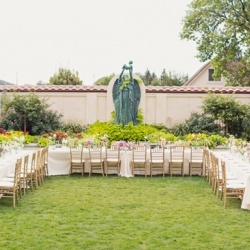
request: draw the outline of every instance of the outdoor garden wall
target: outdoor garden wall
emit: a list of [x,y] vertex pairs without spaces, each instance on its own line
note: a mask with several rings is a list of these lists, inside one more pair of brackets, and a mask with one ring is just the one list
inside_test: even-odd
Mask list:
[[[51,109],[56,110],[63,114],[63,120],[66,122],[73,122],[80,123],[84,125],[93,123],[98,120],[101,121],[107,121],[111,119],[111,112],[114,111],[114,105],[112,99],[112,79],[109,86],[62,86],[54,85],[26,86],[6,85],[0,86],[0,99],[6,93],[11,96],[11,93],[26,94],[34,91],[38,96],[48,98],[47,102],[51,105]],[[150,124],[163,124],[170,128],[176,124],[184,121],[189,117],[192,112],[196,111],[201,112],[202,98],[206,95],[208,91],[225,94],[233,94],[241,103],[250,104],[250,87],[222,87],[214,88],[194,87],[182,86],[184,87],[152,86],[141,85],[142,96],[139,108],[142,108],[145,123]]]

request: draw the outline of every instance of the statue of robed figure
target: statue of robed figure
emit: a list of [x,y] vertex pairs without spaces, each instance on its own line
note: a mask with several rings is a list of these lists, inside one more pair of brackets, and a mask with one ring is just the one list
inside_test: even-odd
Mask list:
[[138,113],[138,109],[140,101],[141,96],[141,92],[139,84],[137,80],[133,78],[133,63],[131,60],[127,66],[126,64],[122,67],[122,71],[118,78],[115,82],[113,88],[113,100],[115,108],[116,115],[114,123],[119,124],[125,125],[131,122],[135,125],[138,125],[137,117]]

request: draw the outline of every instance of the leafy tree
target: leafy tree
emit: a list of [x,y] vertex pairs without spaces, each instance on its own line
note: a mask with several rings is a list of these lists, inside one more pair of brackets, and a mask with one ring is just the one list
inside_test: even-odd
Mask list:
[[94,84],[97,85],[103,85],[107,86],[112,78],[114,77],[114,74],[111,74],[111,75],[103,77],[97,80]]
[[181,86],[187,81],[188,77],[188,75],[180,74],[173,72],[169,71],[171,72],[166,73],[166,71],[164,68],[161,74],[160,78],[159,79],[155,73],[151,73],[149,69],[147,69],[144,75],[139,73],[136,73],[143,81],[146,86],[150,85],[153,86]]
[[213,132],[218,133],[220,132],[220,128],[214,123],[214,119],[212,117],[197,113],[198,112],[193,112],[189,118],[185,120],[185,122],[178,124],[171,129],[172,133],[177,136],[183,136],[190,133],[211,133]]
[[189,6],[189,9],[183,21],[183,29],[180,38],[195,41],[199,52],[198,57],[202,61],[212,60],[210,61],[215,70],[214,74],[214,78],[218,78],[223,75],[231,85],[250,85],[250,4],[249,0],[236,0],[232,1],[224,0],[193,0]]
[[214,119],[218,119],[222,121],[225,125],[225,134],[227,135],[229,131],[230,133],[232,132],[228,130],[230,126],[233,122],[239,122],[249,111],[249,105],[240,104],[235,98],[233,95],[231,95],[225,96],[212,93],[208,93],[208,95],[204,98],[202,103],[203,103],[202,107],[204,111],[205,114],[211,114]]
[[150,69],[147,69],[144,75],[140,75],[140,77],[143,81],[145,85],[146,86],[151,85],[155,86],[160,85],[160,83],[155,73],[154,72],[152,73],[148,70]]
[[64,68],[59,68],[58,73],[55,73],[50,79],[49,84],[52,85],[82,85],[82,81],[79,79],[78,72],[71,72],[71,70]]
[[161,79],[160,82],[162,86],[182,86],[188,79],[188,75],[178,74],[174,72],[165,73],[167,72],[165,71],[167,70],[163,69],[160,79]]
[[153,78],[150,85],[153,86],[159,86],[160,84],[160,82],[157,76],[153,76],[155,77]]
[[219,133],[220,132],[220,128],[214,123],[214,119],[212,117],[201,114],[195,112],[193,113],[192,113],[190,117],[186,122],[188,133],[208,133],[215,132]]
[[242,125],[242,133],[240,135],[241,138],[244,138],[249,141],[250,139],[250,112],[246,113],[248,114],[242,119],[241,127]]
[[45,132],[50,132],[60,127],[60,118],[63,116],[53,111],[48,109],[49,105],[47,104],[45,99],[39,99],[39,97],[33,93],[26,95],[20,95],[14,94],[13,99],[5,103],[4,110],[0,124],[0,128],[1,127],[7,130],[23,130],[24,132],[28,131],[32,134],[41,134]]

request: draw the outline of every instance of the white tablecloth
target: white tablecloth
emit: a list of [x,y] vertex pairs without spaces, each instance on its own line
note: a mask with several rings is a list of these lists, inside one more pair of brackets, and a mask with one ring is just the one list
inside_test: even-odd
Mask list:
[[216,152],[215,154],[221,159],[225,161],[226,165],[227,172],[234,175],[236,177],[245,185],[245,190],[244,195],[242,201],[241,208],[244,209],[250,210],[250,166],[249,162],[243,161],[239,156],[235,156],[229,153],[222,153]]
[[[70,170],[70,152],[69,148],[55,148],[49,147],[48,161],[49,175],[65,175],[69,174]],[[121,159],[121,166],[120,175],[123,177],[132,177],[131,169],[130,164],[132,157],[132,151],[121,151],[120,155]],[[185,149],[184,158],[184,174],[188,175],[189,173],[189,165],[190,151],[189,149]],[[168,174],[169,172],[169,166],[170,150],[166,149],[168,150],[165,150],[165,173]],[[89,172],[88,149],[84,149],[83,153],[83,157],[85,161],[85,172]],[[150,158],[150,150],[147,150],[147,161],[148,159],[147,168],[147,175],[151,174],[150,173],[149,156]],[[136,172],[135,172],[135,174],[140,174]]]
[[17,159],[21,158],[25,158],[23,157],[28,154],[30,155],[33,151],[29,150],[21,150],[23,151],[19,151],[10,153],[10,152],[5,154],[3,158],[3,155],[0,159],[0,178],[3,178],[8,176],[15,172],[15,166]]

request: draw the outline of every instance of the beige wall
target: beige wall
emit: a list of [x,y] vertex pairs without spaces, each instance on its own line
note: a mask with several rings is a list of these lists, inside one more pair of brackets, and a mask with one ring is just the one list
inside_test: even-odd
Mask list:
[[93,123],[97,120],[102,121],[108,121],[111,117],[107,115],[107,93],[101,93],[103,92],[98,93],[94,92],[85,93],[69,92],[68,93],[64,92],[49,92],[45,93],[35,93],[39,96],[48,98],[48,105],[49,103],[52,110],[57,110],[58,112],[63,114],[63,120],[66,122],[71,122],[83,124],[89,124]]
[[[72,122],[84,124],[91,124],[98,120],[101,121],[109,121],[111,118],[111,113],[114,109],[114,105],[112,99],[112,87],[111,84],[108,88],[107,92],[36,92],[37,95],[48,98],[48,102],[51,106],[51,109],[56,110],[64,115],[63,120],[66,122]],[[183,122],[188,118],[192,112],[196,111],[201,112],[202,98],[207,94],[203,93],[145,93],[145,86],[141,85],[142,96],[140,106],[143,110],[144,122],[148,124],[163,124],[170,128],[171,127],[178,123]],[[235,94],[235,96],[241,103],[250,104],[249,94]]]

